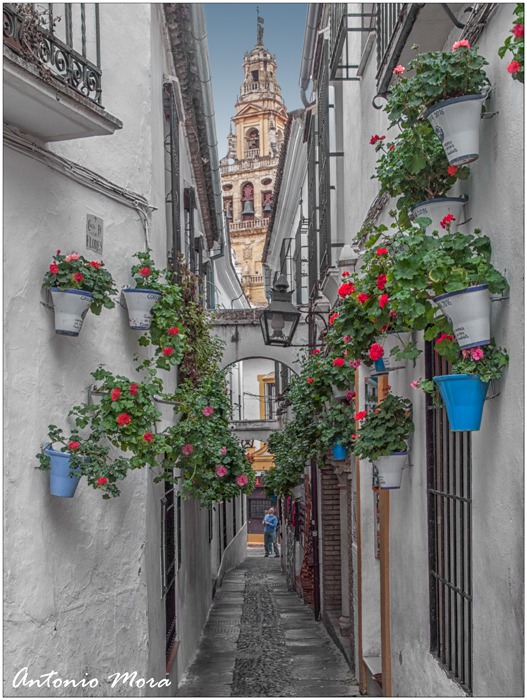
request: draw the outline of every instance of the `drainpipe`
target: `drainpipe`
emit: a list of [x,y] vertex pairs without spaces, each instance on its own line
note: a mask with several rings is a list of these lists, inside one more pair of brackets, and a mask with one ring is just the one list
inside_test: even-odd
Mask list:
[[198,79],[201,85],[203,102],[203,114],[205,121],[206,138],[209,151],[215,213],[220,242],[223,240],[223,214],[221,180],[215,121],[215,115],[211,81],[205,14],[203,4],[188,3],[190,15],[191,29],[196,48],[196,59],[198,70]]
[[306,91],[309,85],[311,77],[311,72],[313,53],[316,41],[319,10],[319,4],[315,3],[309,3],[306,22],[299,83],[300,89],[300,96],[305,107],[309,107],[310,104],[306,96]]

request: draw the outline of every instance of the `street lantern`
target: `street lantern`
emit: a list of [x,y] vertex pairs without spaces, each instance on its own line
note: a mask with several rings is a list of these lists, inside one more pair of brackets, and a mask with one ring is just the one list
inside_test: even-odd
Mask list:
[[286,275],[281,275],[275,285],[271,295],[271,300],[267,308],[264,309],[260,317],[260,321],[265,345],[278,346],[286,347],[291,345],[294,334],[300,318],[301,314],[291,302],[292,292],[287,292],[288,286]]

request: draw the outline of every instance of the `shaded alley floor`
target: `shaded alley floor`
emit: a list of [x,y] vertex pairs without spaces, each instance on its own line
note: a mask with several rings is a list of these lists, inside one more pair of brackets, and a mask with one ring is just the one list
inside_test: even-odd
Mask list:
[[311,611],[294,592],[288,591],[278,558],[263,556],[263,548],[250,548],[248,558],[224,577],[223,584],[215,597],[208,622],[203,630],[197,654],[179,686],[176,696],[191,697],[239,696],[244,697],[318,697],[359,696],[358,686],[345,659],[326,631],[322,622],[316,622]]

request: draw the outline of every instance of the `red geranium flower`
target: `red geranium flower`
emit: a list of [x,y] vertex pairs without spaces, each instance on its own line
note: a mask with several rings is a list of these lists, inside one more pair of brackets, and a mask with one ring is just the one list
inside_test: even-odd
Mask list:
[[307,383],[310,384],[313,382],[313,378],[308,378]]
[[342,277],[346,277],[350,275],[351,274],[347,271],[343,271],[341,274]]
[[378,248],[376,252],[377,255],[379,256],[385,254],[387,254],[387,249],[385,248]]
[[90,263],[92,267],[96,268],[100,268],[101,266],[100,264],[94,261],[93,261]]
[[173,349],[169,347],[167,347],[162,350],[162,354],[165,356],[171,356],[173,353]]
[[370,144],[373,145],[378,141],[381,141],[385,139],[387,137],[383,136],[381,137],[377,135],[374,136],[373,135],[370,141]]
[[121,413],[117,419],[117,423],[121,426],[123,426],[131,423],[132,419],[128,414],[124,413]]
[[452,221],[456,221],[452,214],[450,214],[446,215],[440,223],[443,229],[446,229],[447,225],[448,223],[449,225]]
[[119,388],[115,388],[112,393],[112,401],[115,401],[121,397],[121,392]]
[[149,276],[151,271],[150,268],[146,267],[145,267],[140,270],[140,275],[144,277]]
[[379,359],[383,356],[384,352],[383,347],[378,344],[374,343],[371,347],[369,353],[369,357],[373,360],[375,361]]
[[59,250],[57,250],[57,255],[60,255],[61,251]]
[[179,333],[179,329],[177,327],[173,327],[169,329],[168,334],[169,335],[174,336],[178,334]]
[[77,441],[73,441],[69,443],[68,448],[71,450],[76,450],[79,448],[79,444]]
[[392,151],[395,147],[395,143],[391,145],[389,149],[389,151]]
[[101,477],[103,478],[98,478],[97,483],[98,485],[102,485],[106,483],[108,483],[108,479],[105,477]]
[[522,24],[516,24],[513,28],[513,33],[516,37],[520,38],[524,37],[524,25]]
[[456,166],[452,166],[452,165],[447,168],[448,175],[452,176],[457,172],[458,168]]
[[314,349],[313,352],[313,354],[319,354],[320,352],[320,350],[318,349]]
[[73,279],[78,283],[82,282],[83,278],[83,275],[79,273],[75,273],[73,276]]
[[513,61],[508,65],[507,70],[510,74],[514,74],[519,72],[521,71],[521,67],[520,63],[516,61]]
[[52,263],[49,268],[51,273],[53,274],[57,274],[59,270],[58,266],[56,263]]
[[149,444],[154,438],[154,435],[151,433],[144,433],[143,436],[144,441]]
[[379,305],[382,309],[389,301],[389,299],[387,294],[382,294],[379,300]]
[[335,318],[338,317],[339,314],[337,312],[330,317],[329,322],[331,324],[333,324]]
[[339,367],[343,366],[344,362],[344,359],[342,358],[336,358],[334,361],[334,366],[338,366]]
[[137,395],[138,391],[138,387],[139,388],[137,384],[131,384],[129,388],[129,390],[130,394],[134,396]]
[[363,419],[367,416],[367,411],[362,411],[355,414],[355,420],[358,421],[362,420]]
[[359,295],[358,293],[357,299],[359,302],[359,303],[363,304],[370,298],[368,294],[364,293],[360,293]]
[[384,289],[387,279],[387,278],[386,274],[381,274],[378,276],[377,283],[377,288],[382,291]]
[[339,296],[344,299],[355,291],[355,288],[353,284],[346,282],[341,285],[338,291]]

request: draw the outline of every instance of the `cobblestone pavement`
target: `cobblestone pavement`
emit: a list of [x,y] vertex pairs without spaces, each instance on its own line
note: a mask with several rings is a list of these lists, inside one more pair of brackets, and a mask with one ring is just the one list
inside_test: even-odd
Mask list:
[[223,583],[214,600],[209,619],[203,631],[197,654],[178,688],[177,696],[190,697],[212,697],[227,696],[250,697],[330,697],[359,695],[359,689],[346,661],[327,633],[322,623],[314,621],[312,612],[294,592],[288,591],[278,558],[263,556],[263,548],[250,548],[248,558],[225,576]]

